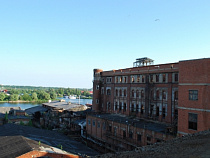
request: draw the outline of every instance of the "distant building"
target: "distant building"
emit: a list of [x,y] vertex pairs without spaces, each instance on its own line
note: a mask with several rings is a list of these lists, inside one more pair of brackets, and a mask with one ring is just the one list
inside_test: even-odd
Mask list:
[[138,146],[143,146],[174,138],[177,134],[180,136],[201,131],[210,129],[210,115],[210,58],[181,61],[174,63],[153,65],[153,60],[149,58],[139,58],[132,64],[135,67],[117,70],[105,71],[98,69],[94,69],[93,92],[93,103],[92,108],[94,113],[87,115],[87,121],[86,125],[87,133],[87,137],[91,145],[96,147],[102,152],[113,151],[130,150]]

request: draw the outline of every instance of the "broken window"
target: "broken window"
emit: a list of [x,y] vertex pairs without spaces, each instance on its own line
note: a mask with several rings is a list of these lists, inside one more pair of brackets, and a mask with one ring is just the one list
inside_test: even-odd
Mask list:
[[124,83],[128,82],[127,81],[127,77],[124,77]]
[[163,79],[163,82],[166,82],[166,74],[164,74],[162,75]]
[[142,83],[146,82],[145,81],[145,76],[142,76]]
[[112,125],[110,123],[109,128],[109,132],[112,132]]
[[126,96],[126,89],[124,89],[124,96]]
[[139,107],[137,103],[136,105],[136,113],[140,112],[139,111]]
[[116,96],[118,96],[118,89],[116,89]]
[[162,99],[165,100],[166,98],[166,93],[163,89],[162,94]]
[[122,96],[122,90],[120,88],[120,96]]
[[133,131],[129,131],[129,138],[131,138],[132,140],[133,136]]
[[150,75],[150,81],[152,84],[153,80],[153,75]]
[[177,72],[175,75],[174,81],[177,82],[178,82],[178,81],[179,76]]
[[99,90],[99,85],[96,85],[96,90]]
[[197,114],[193,113],[188,113],[188,128],[190,129],[197,130]]
[[166,111],[164,106],[162,109],[162,117],[165,118],[165,113]]
[[156,115],[158,118],[159,114],[159,107],[157,105],[156,110]]
[[134,97],[134,90],[132,90],[132,97]]
[[156,93],[156,99],[159,100],[160,99],[159,90],[157,90]]
[[141,114],[145,113],[144,112],[144,107],[142,103],[141,108]]
[[122,75],[120,78],[120,83],[122,83]]
[[95,120],[92,121],[93,126],[95,126]]
[[120,102],[119,107],[119,111],[123,110],[122,109],[122,102]]
[[119,103],[115,102],[115,110],[119,109],[118,108],[118,104]]
[[198,90],[189,90],[189,100],[198,100]]
[[140,76],[138,74],[137,79],[138,84],[140,81]]
[[143,100],[144,96],[144,90],[141,90],[141,97]]
[[111,95],[111,90],[109,89],[107,89],[107,95]]
[[132,103],[131,108],[131,112],[134,112],[134,103]]
[[156,82],[159,82],[159,74],[156,74]]
[[174,94],[174,100],[178,100],[178,91],[175,91]]
[[126,138],[126,130],[123,130],[123,138]]
[[118,83],[118,77],[116,77],[115,80],[116,83]]
[[140,141],[141,143],[141,136],[142,138],[141,134],[137,134],[137,141]]
[[147,141],[150,142],[151,142],[151,136],[147,136]]
[[137,90],[136,92],[136,96],[138,99],[139,95],[139,90]]
[[126,103],[124,103],[123,108],[124,113],[126,110]]
[[135,79],[133,75],[131,81],[132,79],[132,83],[136,82],[135,81]]

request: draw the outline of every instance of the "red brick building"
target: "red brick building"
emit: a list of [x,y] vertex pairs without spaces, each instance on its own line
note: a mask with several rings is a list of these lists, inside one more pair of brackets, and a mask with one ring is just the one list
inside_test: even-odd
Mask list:
[[107,151],[116,151],[130,149],[140,146],[146,145],[165,140],[174,138],[177,133],[180,135],[206,130],[210,128],[210,114],[210,92],[209,88],[210,84],[210,58],[185,61],[181,61],[176,63],[153,65],[153,60],[148,58],[141,58],[136,60],[133,67],[124,69],[108,71],[104,71],[100,69],[94,69],[93,94],[93,109],[94,113],[87,115],[87,137],[90,141],[91,145],[98,147],[102,152]]

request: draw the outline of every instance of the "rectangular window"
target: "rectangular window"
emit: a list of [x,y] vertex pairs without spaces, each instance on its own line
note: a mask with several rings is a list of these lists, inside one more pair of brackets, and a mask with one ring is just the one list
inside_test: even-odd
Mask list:
[[127,131],[123,130],[123,138],[126,138],[126,132]]
[[138,74],[137,79],[138,84],[140,81],[140,76]]
[[131,138],[132,140],[133,136],[133,132],[131,131],[129,131],[129,138]]
[[150,142],[151,142],[151,137],[149,136],[147,136],[147,141]]
[[166,82],[166,74],[163,74],[162,77],[162,81],[165,82]]
[[189,124],[188,128],[190,129],[197,130],[197,114],[192,113],[188,113],[188,124],[189,122],[188,126]]
[[96,90],[99,90],[99,85],[96,85]]
[[127,77],[124,77],[124,83],[127,83]]
[[137,141],[141,141],[141,134],[137,134]]
[[156,82],[159,82],[159,75],[157,73],[156,78]]
[[97,126],[99,129],[100,127],[100,121],[98,121]]
[[99,99],[96,99],[96,104],[99,104]]
[[178,74],[175,74],[174,78],[175,76],[174,81],[177,82],[178,82],[178,78],[179,78]]
[[95,120],[92,121],[93,126],[95,126]]
[[189,90],[189,100],[198,100],[198,90]]
[[91,121],[92,120],[88,119],[88,124],[91,125]]

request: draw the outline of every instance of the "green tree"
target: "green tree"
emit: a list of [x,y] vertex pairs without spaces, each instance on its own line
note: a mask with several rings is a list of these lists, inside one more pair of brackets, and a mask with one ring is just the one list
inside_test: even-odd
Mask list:
[[3,101],[4,100],[6,96],[5,97],[5,93],[0,93],[0,101]]
[[52,99],[56,99],[57,97],[57,95],[55,91],[51,91],[53,92],[50,92],[50,98]]
[[20,100],[29,101],[33,100],[32,99],[31,97],[28,93],[24,93],[24,94],[20,96]]
[[9,100],[12,101],[18,101],[19,97],[18,94],[12,94],[11,96],[10,94]]
[[37,93],[35,92],[33,92],[31,96],[32,100],[38,100]]

